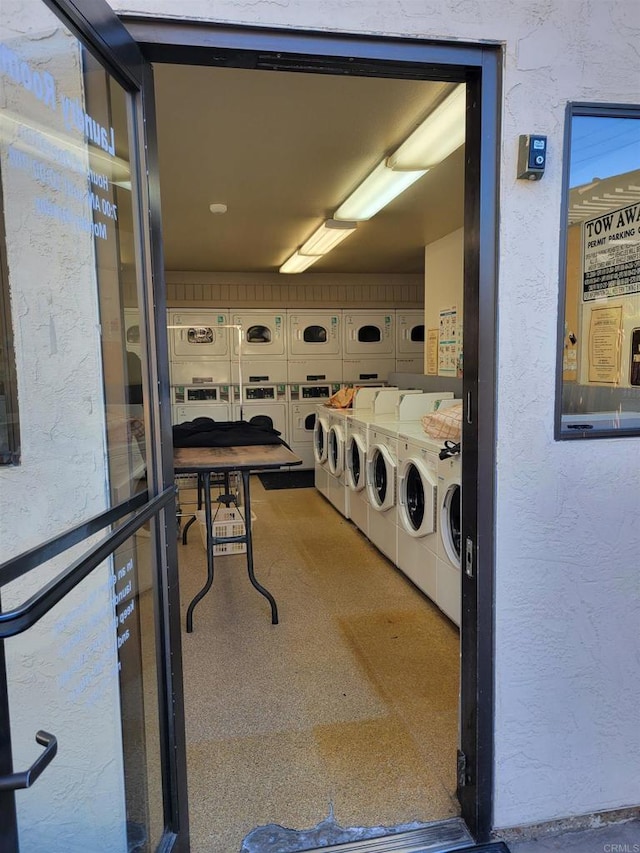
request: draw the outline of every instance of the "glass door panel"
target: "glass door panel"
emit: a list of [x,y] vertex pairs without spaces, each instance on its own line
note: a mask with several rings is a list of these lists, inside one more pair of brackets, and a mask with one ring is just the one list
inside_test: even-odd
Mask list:
[[[136,496],[141,507],[161,482],[160,461],[147,458],[148,437],[157,429],[147,377],[150,370],[143,258],[145,249],[138,186],[145,169],[136,164],[139,92],[126,90],[44,0],[4,0],[0,6],[0,282],[4,315],[0,328],[0,537],[3,561],[18,560],[31,550]],[[177,837],[176,775],[175,724],[175,685],[167,682],[167,590],[161,586],[168,560],[167,523],[152,516],[32,627],[6,640],[0,658],[0,720],[11,733],[10,742],[0,734],[0,774],[29,767],[41,750],[33,736],[40,729],[57,736],[58,753],[33,790],[14,794],[20,851],[151,851]],[[71,548],[36,563],[23,573],[7,562],[0,566],[1,609],[6,615],[40,592],[119,525],[122,519],[101,533],[88,533]],[[11,803],[0,792],[0,826],[7,827]],[[90,19],[99,9],[86,3],[87,38],[94,38]]]
[[[40,729],[57,737],[58,754],[31,790],[16,792],[20,853],[100,853],[156,850],[164,830],[158,691],[157,652],[154,633],[153,550],[149,531],[142,528],[27,632],[5,640],[5,648],[14,768],[27,769],[41,751],[33,736]],[[4,610],[17,591],[11,583],[2,598]]]

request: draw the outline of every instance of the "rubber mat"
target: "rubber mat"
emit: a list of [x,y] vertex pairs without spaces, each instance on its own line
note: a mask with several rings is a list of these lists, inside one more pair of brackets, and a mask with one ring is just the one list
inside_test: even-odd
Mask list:
[[286,471],[264,472],[257,474],[265,490],[295,489],[300,488],[314,488],[315,474],[313,470],[303,470],[301,471]]

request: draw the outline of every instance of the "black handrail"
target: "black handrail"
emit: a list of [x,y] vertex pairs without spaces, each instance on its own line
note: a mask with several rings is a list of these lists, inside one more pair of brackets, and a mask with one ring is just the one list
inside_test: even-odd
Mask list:
[[57,754],[57,738],[53,735],[43,730],[39,730],[35,736],[37,743],[46,748],[32,764],[28,770],[10,774],[0,777],[0,791],[11,791],[28,788],[33,784]]
[[48,612],[119,546],[132,536],[141,525],[174,499],[176,490],[171,486],[144,506],[142,510],[96,545],[69,567],[58,575],[24,603],[15,609],[0,614],[0,639],[16,635],[31,627]]
[[148,492],[144,491],[104,512],[89,519],[74,528],[63,533],[11,559],[0,565],[0,588],[56,556],[96,532],[112,524],[141,507],[148,501]]

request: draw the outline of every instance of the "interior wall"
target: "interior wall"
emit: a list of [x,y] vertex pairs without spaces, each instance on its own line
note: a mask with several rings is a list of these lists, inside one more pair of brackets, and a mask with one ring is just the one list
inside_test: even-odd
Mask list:
[[[286,4],[240,0],[184,0],[179,15],[231,24],[499,44],[503,49],[502,124],[499,155],[500,189],[497,372],[497,443],[495,558],[495,726],[494,826],[509,827],[640,804],[640,776],[630,756],[640,753],[637,710],[640,705],[640,657],[629,652],[637,647],[640,600],[637,581],[637,519],[640,515],[640,483],[633,460],[640,449],[640,438],[563,442],[553,440],[561,217],[563,139],[567,102],[637,103],[639,63],[637,50],[638,12],[637,1],[543,0],[515,4],[509,0],[444,4],[379,0],[290,0]],[[548,135],[548,164],[543,180],[517,181],[518,135],[534,132]],[[117,11],[176,17],[175,0],[109,0]]]
[[194,272],[169,271],[166,275],[167,287],[167,303],[169,307],[235,307],[250,306],[254,308],[282,307],[291,308],[333,308],[338,307],[361,308],[378,307],[421,308],[423,304],[423,283],[421,275],[337,274],[299,274],[288,276],[277,274]]
[[[464,229],[461,228],[425,247],[424,301],[425,307],[425,337],[431,329],[439,332],[441,324],[441,312],[456,309],[456,333],[458,352],[462,344],[464,265]],[[428,370],[428,349],[425,345],[425,374]]]

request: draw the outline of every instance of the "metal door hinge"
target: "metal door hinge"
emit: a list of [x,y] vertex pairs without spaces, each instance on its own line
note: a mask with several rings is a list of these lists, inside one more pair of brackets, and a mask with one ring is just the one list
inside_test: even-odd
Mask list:
[[474,545],[473,541],[470,537],[466,537],[465,550],[465,573],[470,578],[474,578]]

